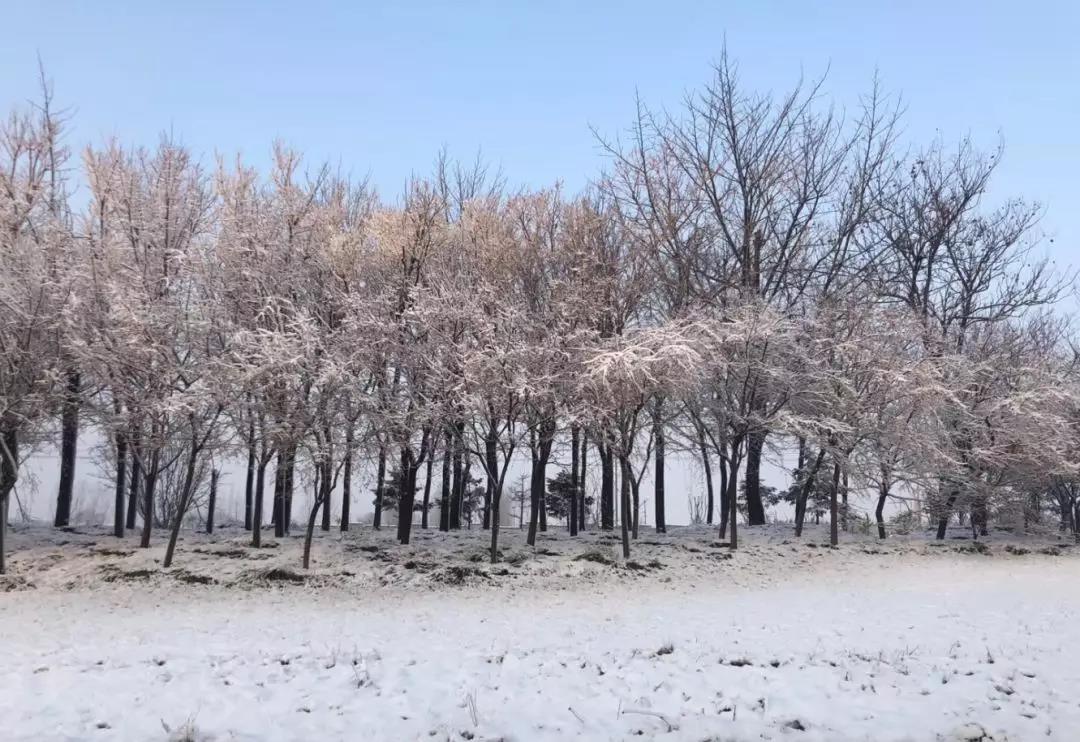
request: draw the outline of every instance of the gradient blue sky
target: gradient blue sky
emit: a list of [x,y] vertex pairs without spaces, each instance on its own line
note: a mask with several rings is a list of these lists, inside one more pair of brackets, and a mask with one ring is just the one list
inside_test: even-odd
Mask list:
[[242,151],[255,162],[265,162],[272,139],[280,137],[317,159],[329,158],[357,176],[369,173],[382,192],[395,195],[411,172],[426,171],[441,145],[467,160],[479,149],[515,183],[541,185],[559,179],[574,191],[603,165],[589,127],[616,134],[632,119],[635,88],[652,106],[676,106],[685,91],[705,81],[725,39],[749,86],[779,90],[805,74],[829,73],[826,87],[840,105],[853,105],[878,68],[886,87],[907,101],[906,135],[913,141],[968,134],[990,147],[1001,133],[1007,147],[994,195],[1020,194],[1046,204],[1043,228],[1055,238],[1054,257],[1074,263],[1070,253],[1080,241],[1079,54],[1080,11],[1076,2],[708,2],[323,2],[37,2],[9,0],[0,14],[8,31],[0,48],[0,106],[6,107],[34,96],[38,53],[55,83],[58,101],[76,110],[71,141],[78,146],[115,134],[128,143],[152,144],[168,128],[209,161],[215,152]]

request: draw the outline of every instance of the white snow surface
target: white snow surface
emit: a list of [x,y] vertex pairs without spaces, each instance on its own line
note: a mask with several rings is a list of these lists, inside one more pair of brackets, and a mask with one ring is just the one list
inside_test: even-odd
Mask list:
[[[297,584],[255,578],[274,566],[300,573],[298,538],[284,539],[278,549],[248,550],[241,532],[184,539],[173,572],[160,574],[161,546],[141,552],[101,534],[56,536],[31,529],[13,537],[10,592],[0,592],[0,740],[688,740],[778,740],[836,742],[848,740],[1080,740],[1080,556],[1067,546],[1005,550],[991,539],[990,554],[960,553],[954,541],[937,548],[920,540],[877,542],[847,535],[840,549],[821,548],[819,530],[796,542],[787,529],[744,530],[744,546],[730,559],[705,529],[677,529],[667,536],[643,535],[633,557],[644,569],[579,560],[580,553],[613,554],[611,541],[593,534],[573,542],[563,534],[546,534],[533,552],[515,529],[503,534],[512,563],[496,568],[476,560],[488,535],[421,533],[412,547],[394,545],[392,533],[363,529],[317,538],[313,576]],[[478,569],[460,585],[445,584],[445,563]],[[189,584],[191,574],[214,579],[217,585]]]

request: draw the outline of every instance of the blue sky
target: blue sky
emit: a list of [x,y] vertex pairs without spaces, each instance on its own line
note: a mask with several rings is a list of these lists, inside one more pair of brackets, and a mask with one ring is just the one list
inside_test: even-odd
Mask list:
[[215,153],[241,151],[255,162],[265,162],[271,141],[279,136],[316,160],[329,159],[356,175],[370,174],[381,191],[393,196],[411,172],[427,170],[441,145],[467,160],[479,149],[515,183],[543,185],[560,178],[571,191],[581,187],[603,164],[589,126],[609,135],[620,132],[632,119],[635,89],[650,105],[676,107],[685,91],[703,83],[725,40],[749,87],[780,90],[799,78],[828,72],[826,88],[840,106],[853,106],[878,68],[886,87],[907,102],[906,136],[915,143],[939,135],[949,141],[968,133],[989,148],[1003,135],[1007,147],[994,196],[1021,195],[1046,204],[1043,229],[1054,237],[1053,255],[1067,262],[1080,238],[1080,149],[1078,141],[1080,57],[1074,36],[1080,25],[1080,11],[1073,2],[698,2],[323,2],[53,2],[9,2],[2,15],[9,32],[0,48],[0,106],[6,107],[34,96],[37,54],[43,57],[60,103],[76,110],[71,142],[78,146],[114,135],[129,143],[153,144],[161,131],[170,129],[209,162]]

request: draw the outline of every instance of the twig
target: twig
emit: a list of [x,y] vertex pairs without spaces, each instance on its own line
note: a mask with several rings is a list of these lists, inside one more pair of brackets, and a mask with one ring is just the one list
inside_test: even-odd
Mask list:
[[585,725],[585,721],[582,718],[572,707],[568,706],[568,709],[582,725]]
[[671,732],[674,731],[674,727],[670,721],[660,713],[650,711],[642,710],[625,709],[621,710],[621,714],[635,714],[651,716],[660,719],[667,727],[667,732]]

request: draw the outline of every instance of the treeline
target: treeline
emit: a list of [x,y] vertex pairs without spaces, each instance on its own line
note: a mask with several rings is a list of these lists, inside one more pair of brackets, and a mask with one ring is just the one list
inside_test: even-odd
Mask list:
[[[90,425],[106,437],[115,480],[114,535],[137,531],[145,548],[156,524],[168,528],[167,567],[192,504],[217,482],[215,461],[238,456],[246,461],[244,521],[256,546],[268,519],[284,534],[297,487],[310,488],[305,567],[313,528],[350,525],[349,504],[359,461],[376,461],[374,527],[381,527],[384,496],[397,504],[397,538],[408,544],[417,509],[424,528],[434,499],[443,531],[460,527],[472,471],[483,480],[477,520],[489,531],[495,561],[507,474],[516,459],[530,466],[529,544],[547,516],[543,503],[553,447],[570,448],[565,514],[572,534],[585,527],[585,471],[600,468],[599,527],[621,529],[624,555],[638,534],[642,488],[650,488],[656,530],[665,530],[665,455],[687,450],[702,461],[709,493],[704,515],[736,549],[740,511],[751,526],[765,521],[760,468],[772,447],[799,451],[790,491],[800,535],[809,504],[827,500],[834,543],[848,492],[874,493],[880,536],[888,499],[918,497],[942,538],[951,517],[968,518],[977,535],[994,519],[1025,522],[1053,506],[1064,529],[1078,529],[1078,365],[1068,318],[1053,309],[1073,279],[1040,257],[1039,209],[1020,199],[983,203],[1001,152],[936,141],[914,152],[898,147],[899,108],[875,87],[856,110],[841,117],[813,84],[774,97],[745,91],[726,57],[709,84],[670,114],[641,105],[627,132],[604,143],[606,166],[586,193],[512,189],[480,165],[461,167],[443,157],[393,201],[278,144],[269,173],[223,158],[210,168],[169,137],[150,150],[110,141],[72,156],[47,87],[41,105],[13,112],[0,131],[0,493],[6,514],[26,453],[44,440],[58,439],[60,476],[54,525],[69,524],[79,431]],[[72,182],[86,183],[75,209]]]

